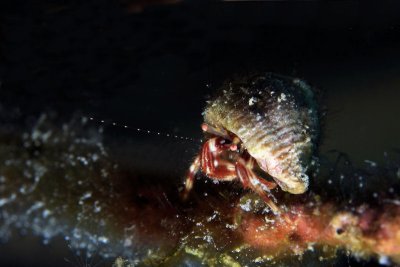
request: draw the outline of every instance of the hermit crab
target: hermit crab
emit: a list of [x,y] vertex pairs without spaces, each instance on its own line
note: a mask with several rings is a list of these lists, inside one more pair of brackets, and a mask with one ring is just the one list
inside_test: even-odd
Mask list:
[[[302,80],[270,73],[226,81],[215,98],[209,101],[203,113],[204,121],[202,128],[208,138],[204,143],[199,154],[194,160],[187,174],[183,195],[185,199],[193,186],[196,173],[200,170],[209,178],[222,181],[240,180],[244,188],[249,188],[260,196],[275,214],[279,214],[280,210],[273,200],[274,198],[270,191],[278,185],[283,190],[293,194],[301,194],[307,190],[309,182],[307,171],[312,159],[318,134],[318,120],[317,107],[312,88]],[[274,179],[270,181],[263,178],[266,174]]]

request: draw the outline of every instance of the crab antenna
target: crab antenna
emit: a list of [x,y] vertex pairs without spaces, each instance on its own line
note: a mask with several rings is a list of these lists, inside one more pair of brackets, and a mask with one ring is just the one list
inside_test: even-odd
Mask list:
[[230,139],[228,132],[224,129],[217,128],[210,125],[206,123],[203,123],[201,126],[201,127],[203,131],[214,135],[223,137],[227,139]]
[[195,141],[199,141],[201,142],[203,140],[200,140],[186,136],[177,135],[173,134],[149,130],[150,129],[136,128],[125,124],[121,124],[113,121],[108,121],[101,119],[97,119],[93,117],[87,117],[83,116],[82,119],[86,120],[88,119],[91,121],[97,122],[103,124],[109,123],[113,126],[128,129],[134,130],[141,133],[151,134],[159,136],[164,136],[180,140]]

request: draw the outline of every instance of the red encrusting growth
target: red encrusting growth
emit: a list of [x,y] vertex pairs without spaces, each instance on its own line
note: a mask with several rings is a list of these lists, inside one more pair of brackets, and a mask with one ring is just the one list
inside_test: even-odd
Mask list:
[[372,208],[363,206],[353,212],[343,211],[336,210],[335,206],[331,204],[325,204],[312,208],[308,208],[304,205],[295,205],[291,207],[288,215],[291,219],[292,223],[276,220],[272,222],[266,221],[265,217],[250,214],[243,217],[240,229],[245,243],[274,255],[285,253],[289,250],[296,254],[301,254],[312,246],[322,246],[326,245],[333,248],[344,248],[350,251],[355,255],[360,257],[381,256],[387,257],[398,263],[400,262],[400,207],[395,205],[386,205],[381,209]]

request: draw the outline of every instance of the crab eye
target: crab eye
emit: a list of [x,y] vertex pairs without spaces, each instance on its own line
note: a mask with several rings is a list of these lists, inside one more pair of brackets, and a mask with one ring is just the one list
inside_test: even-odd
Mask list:
[[238,146],[235,144],[231,144],[230,146],[230,150],[233,151],[237,151],[238,150]]

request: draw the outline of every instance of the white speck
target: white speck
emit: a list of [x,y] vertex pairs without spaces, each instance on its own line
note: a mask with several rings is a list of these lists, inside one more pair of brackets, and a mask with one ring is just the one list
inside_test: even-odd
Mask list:
[[265,218],[264,217],[266,223],[269,223],[274,224],[275,222],[275,220],[273,219],[269,219],[266,215]]
[[51,211],[47,209],[45,209],[44,211],[43,209],[42,216],[43,218],[47,218],[51,213]]
[[364,160],[364,162],[368,164],[372,167],[376,167],[377,165],[377,163],[373,161],[369,160]]
[[126,238],[124,241],[124,246],[127,247],[131,246],[132,244],[132,240],[130,238]]
[[100,212],[102,208],[99,204],[99,202],[97,199],[94,203],[94,212],[96,213]]
[[107,241],[109,241],[107,237],[103,236],[99,236],[101,237],[98,237],[98,241],[102,243],[106,243],[105,244],[109,242]]
[[108,177],[108,173],[106,169],[101,169],[101,176],[104,178]]
[[280,93],[282,94],[278,97],[277,101],[278,99],[278,103],[282,102],[280,101],[285,101],[286,99],[286,95],[284,93]]
[[332,184],[332,180],[329,179],[328,182],[328,184]]
[[243,210],[248,211],[252,210],[251,209],[251,201],[252,200],[248,199],[245,204],[240,204],[240,206]]
[[207,236],[204,236],[203,240],[204,240],[209,243],[212,243],[213,242],[213,238],[209,235],[205,235]]
[[375,191],[373,194],[374,199],[375,198],[379,197],[378,196],[378,195]]
[[236,229],[237,227],[233,224],[226,224],[226,228],[231,229]]
[[251,97],[248,102],[249,103],[249,107],[250,106],[254,105],[255,102],[256,104],[257,100],[255,97]]
[[93,194],[89,191],[90,192],[87,192],[83,195],[81,197],[79,201],[79,204],[82,205],[84,200],[85,200],[91,197],[92,195]]
[[217,150],[215,144],[212,144],[212,146],[211,144],[209,148],[211,152],[215,152]]
[[88,165],[88,161],[85,157],[79,156],[78,155],[77,160],[79,160],[83,165],[87,166],[85,165]]
[[219,213],[215,211],[212,216],[211,215],[208,219],[207,217],[207,222],[209,222],[215,219]]
[[90,198],[92,195],[93,194],[89,191],[90,192],[86,192],[81,198],[83,200]]
[[258,263],[262,263],[263,261],[262,257],[257,257],[257,258],[253,260],[253,262]]
[[391,264],[389,257],[385,255],[380,255],[379,260],[379,264],[383,265],[388,266]]
[[384,202],[387,203],[391,203],[395,205],[400,206],[400,200],[394,200],[388,199],[384,199]]
[[214,160],[213,165],[214,163],[214,167],[218,167],[218,161],[216,160]]
[[11,202],[16,199],[16,194],[12,194],[9,198],[1,198],[0,201],[0,207],[6,204]]
[[72,232],[74,237],[74,238],[79,239],[83,238],[82,237],[82,234],[80,229],[75,228]]
[[92,155],[92,161],[94,161],[94,162],[98,160],[99,158],[99,156],[95,153],[93,154]]

